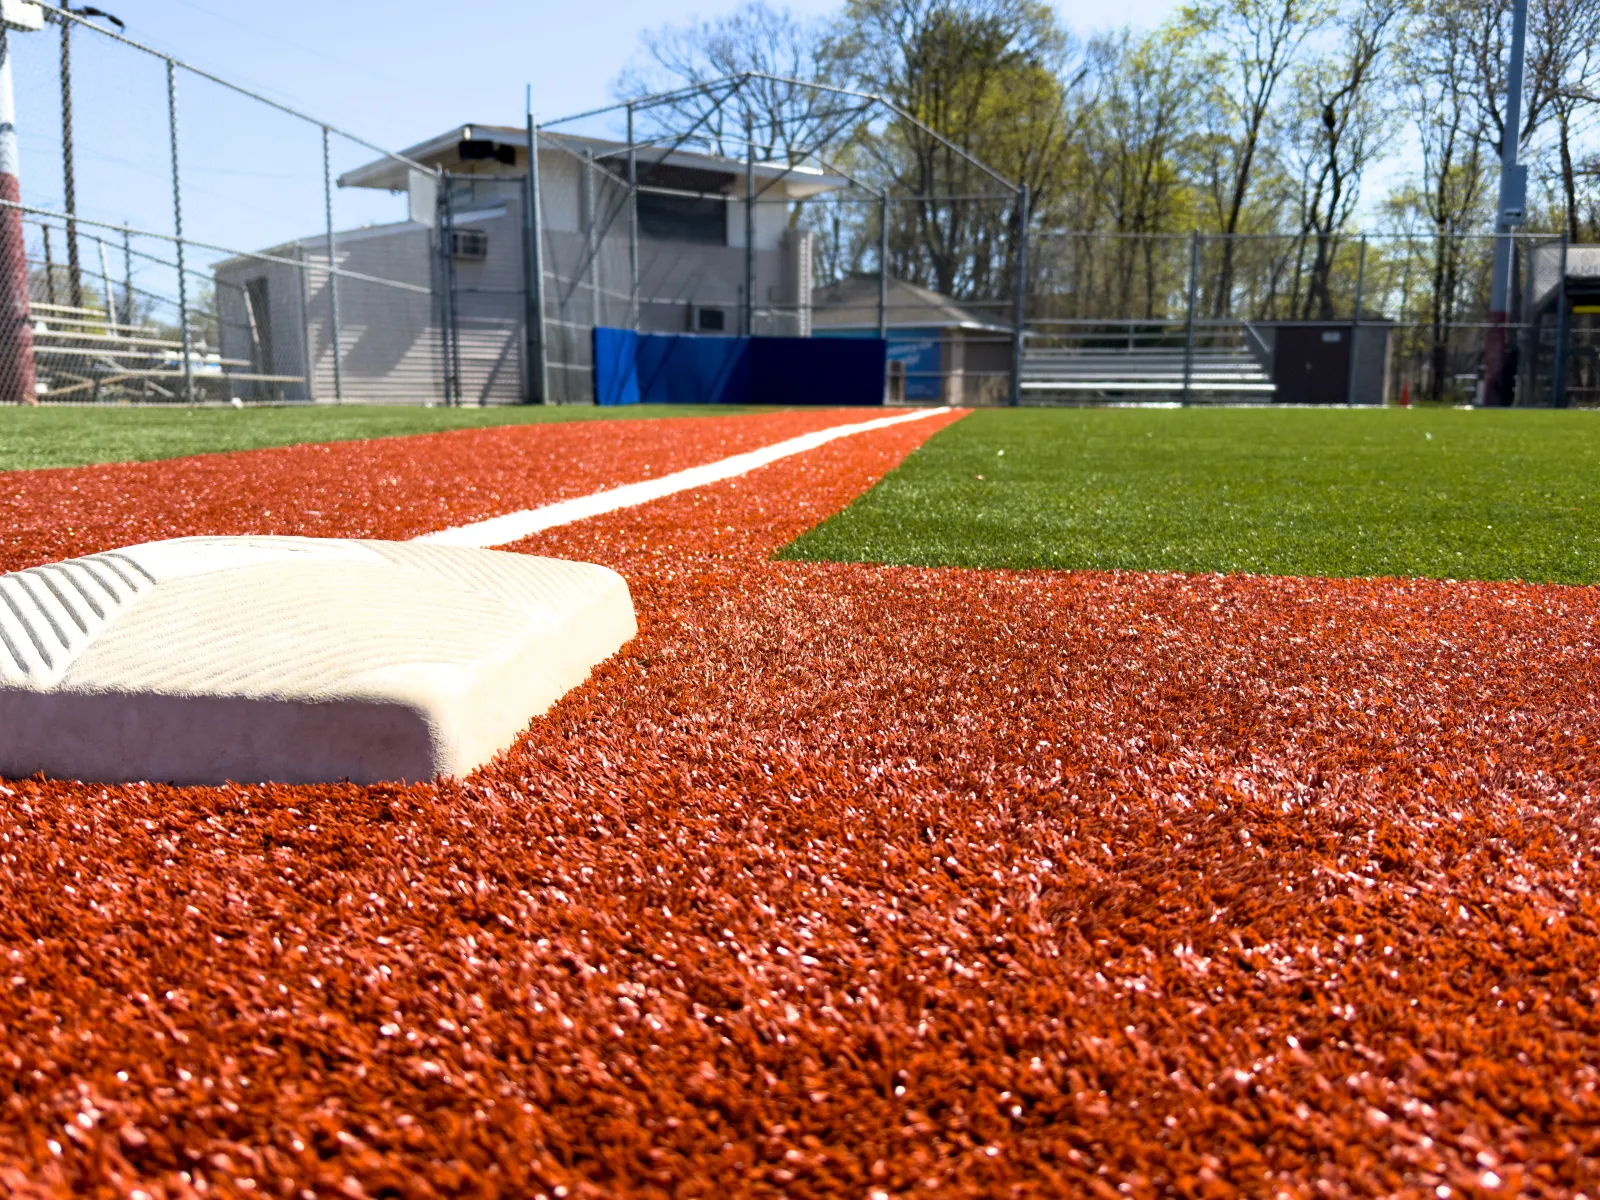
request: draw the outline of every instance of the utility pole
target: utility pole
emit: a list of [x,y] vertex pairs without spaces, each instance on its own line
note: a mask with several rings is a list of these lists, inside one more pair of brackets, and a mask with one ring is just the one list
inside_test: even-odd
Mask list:
[[1527,0],[1514,0],[1512,35],[1501,153],[1501,170],[1489,318],[1484,357],[1484,405],[1499,404],[1506,357],[1514,230],[1523,223],[1525,213],[1526,167],[1517,161],[1524,73]]
[[21,204],[12,65],[9,41],[12,31],[36,31],[42,28],[44,14],[35,4],[7,4],[0,20],[0,199],[9,203],[0,209],[0,403],[37,405],[38,397],[23,219]]

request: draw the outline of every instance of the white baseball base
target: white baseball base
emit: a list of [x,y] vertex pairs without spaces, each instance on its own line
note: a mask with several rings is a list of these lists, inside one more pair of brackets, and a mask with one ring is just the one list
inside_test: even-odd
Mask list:
[[189,784],[417,781],[468,773],[511,745],[518,733],[636,634],[635,617],[626,582],[604,567],[495,551],[425,544],[279,537],[223,537],[155,542],[0,576],[0,776],[34,775],[102,782],[146,780]]

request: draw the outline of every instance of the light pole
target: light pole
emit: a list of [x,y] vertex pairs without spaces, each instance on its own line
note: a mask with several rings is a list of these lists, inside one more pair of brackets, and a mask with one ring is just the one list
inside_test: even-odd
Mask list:
[[1501,392],[1510,392],[1509,381],[1501,381],[1507,365],[1507,331],[1513,248],[1513,230],[1523,223],[1526,191],[1526,167],[1517,162],[1524,70],[1527,0],[1514,0],[1512,35],[1501,152],[1501,170],[1489,318],[1484,357],[1484,405],[1500,404]]

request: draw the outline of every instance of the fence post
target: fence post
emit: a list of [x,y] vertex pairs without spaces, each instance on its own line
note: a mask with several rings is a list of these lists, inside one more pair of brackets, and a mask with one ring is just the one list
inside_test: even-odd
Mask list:
[[1018,192],[1017,236],[1017,266],[1014,297],[1013,366],[1009,404],[1020,407],[1021,397],[1021,381],[1025,344],[1025,315],[1027,283],[1027,262],[1029,211],[1029,188],[1023,183]]
[[1182,391],[1182,403],[1186,406],[1190,403],[1193,371],[1195,332],[1195,310],[1199,263],[1199,235],[1196,229],[1191,234],[1190,268],[1187,290],[1187,305],[1185,323],[1185,343]]
[[627,107],[627,127],[628,157],[627,161],[629,196],[629,227],[630,315],[633,331],[638,332],[640,325],[638,192],[637,177],[637,164],[634,129],[634,109],[631,103]]
[[434,219],[437,235],[431,247],[437,259],[433,266],[437,281],[437,295],[440,345],[440,376],[442,400],[447,408],[453,402],[451,341],[453,334],[452,322],[449,244],[451,224],[445,174],[442,167],[435,165],[435,212]]
[[530,402],[549,405],[548,372],[548,353],[545,322],[542,216],[538,154],[538,128],[531,112],[531,85],[526,123],[528,147],[528,163],[527,186],[529,194],[526,209],[527,234],[530,247],[526,296],[526,331],[530,352]]
[[[0,208],[0,403],[37,405],[39,401],[34,349],[23,215],[19,208]],[[0,198],[11,204],[21,204],[12,68],[8,33],[4,24],[0,22]]]
[[75,168],[71,76],[71,18],[64,15],[60,17],[61,32],[60,47],[60,73],[62,137],[63,192],[68,269],[69,303],[76,308],[83,308],[82,270],[76,220]]
[[1534,294],[1534,272],[1539,246],[1528,239],[1520,239],[1514,257],[1514,263],[1520,266],[1523,283],[1522,294],[1517,313],[1517,369],[1513,382],[1513,404],[1526,404],[1531,402],[1534,360],[1537,350],[1535,326],[1531,320]]
[[746,163],[745,236],[744,287],[745,297],[744,332],[746,336],[754,336],[755,295],[754,236],[755,227],[754,212],[755,193],[754,186],[754,170],[755,154],[752,117],[747,112],[744,123],[747,149]]
[[1361,326],[1361,308],[1363,301],[1365,264],[1367,252],[1367,236],[1363,234],[1359,244],[1357,277],[1354,302],[1354,313],[1351,325],[1351,343],[1347,361],[1347,384],[1346,405],[1351,408],[1356,402],[1357,380],[1357,370],[1359,357],[1359,333]]
[[124,228],[123,233],[124,268],[123,289],[123,312],[121,316],[122,323],[130,326],[134,324],[135,308],[133,296],[133,283],[131,241],[128,229]]
[[444,289],[444,327],[448,330],[446,342],[446,405],[460,407],[463,400],[459,347],[459,313],[454,248],[454,215],[449,176],[441,167],[439,176],[441,209],[440,234]]
[[178,117],[175,80],[175,68],[173,60],[165,59],[169,115],[169,127],[178,290],[185,401],[191,404],[195,403],[190,325],[188,305],[183,235],[179,160]]
[[887,337],[888,232],[888,200],[887,189],[880,193],[879,211],[880,221],[878,255],[877,334],[881,340]]
[[591,296],[591,327],[600,327],[601,321],[600,279],[599,264],[599,244],[597,234],[597,213],[596,194],[597,184],[592,150],[586,148],[584,155],[585,226],[589,281]]
[[330,304],[332,358],[335,404],[342,403],[342,349],[337,278],[336,246],[332,202],[330,133],[325,124],[322,128],[326,244],[329,268],[328,281]]
[[1556,342],[1551,385],[1551,406],[1564,409],[1567,405],[1566,391],[1567,357],[1569,330],[1569,302],[1566,289],[1568,249],[1568,236],[1564,231],[1561,238],[1557,308]]
[[120,336],[120,332],[116,327],[121,324],[116,315],[115,295],[109,272],[109,262],[104,239],[97,236],[96,240],[104,290],[104,308],[108,324],[108,334],[113,337]]
[[301,363],[303,372],[306,402],[313,403],[317,400],[312,365],[312,352],[310,322],[310,308],[307,281],[309,271],[306,247],[303,242],[296,246],[298,286]]
[[39,225],[42,237],[45,269],[45,287],[46,303],[54,306],[57,302],[57,297],[54,278],[54,265],[50,233],[52,228],[41,219]]

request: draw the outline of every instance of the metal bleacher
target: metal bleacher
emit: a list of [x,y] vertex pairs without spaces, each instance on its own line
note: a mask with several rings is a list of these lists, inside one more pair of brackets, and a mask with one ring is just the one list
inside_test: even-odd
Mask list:
[[1126,402],[1145,403],[1189,397],[1199,400],[1265,403],[1273,401],[1277,390],[1270,373],[1271,354],[1258,333],[1243,322],[1198,322],[1194,346],[1186,346],[1183,321],[1109,322],[1048,321],[1030,329],[1023,356],[1020,386],[1025,402],[1044,403]]
[[[184,349],[181,340],[154,326],[120,323],[102,309],[36,302],[32,303],[32,333],[40,387],[39,400],[45,403],[185,402]],[[249,360],[225,358],[199,344],[190,345],[188,377],[194,386],[194,400],[226,400],[232,397],[235,382],[300,383],[301,377],[258,373]]]

